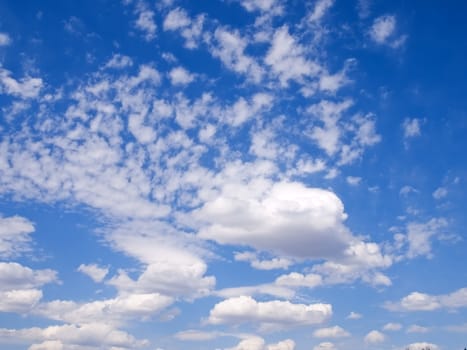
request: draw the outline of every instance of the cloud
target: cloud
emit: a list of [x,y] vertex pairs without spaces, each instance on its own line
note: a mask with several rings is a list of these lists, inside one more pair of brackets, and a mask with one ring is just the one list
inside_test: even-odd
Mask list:
[[195,330],[188,330],[184,331],[178,332],[175,335],[176,338],[183,341],[202,341],[211,340],[223,335],[223,333],[217,332],[210,332]]
[[414,118],[412,119],[406,118],[403,123],[402,126],[405,140],[406,139],[415,137],[421,135],[421,124],[420,119]]
[[14,289],[12,290],[0,291],[0,312],[28,313],[40,300],[42,297],[42,291],[37,289]]
[[439,237],[443,230],[448,226],[448,222],[443,218],[435,218],[424,223],[420,223],[412,222],[407,224],[407,228],[406,239],[408,245],[407,258],[414,258],[420,256],[431,256],[431,241],[432,237]]
[[384,15],[375,19],[369,31],[369,35],[374,42],[381,45],[385,45],[389,46],[393,48],[397,48],[403,45],[408,37],[404,35],[397,36],[397,23],[395,15]]
[[258,257],[256,253],[252,252],[237,252],[234,256],[235,261],[242,261],[249,262],[252,267],[259,270],[287,269],[292,263],[292,261],[288,259],[283,258],[261,259]]
[[347,319],[355,320],[360,319],[363,317],[361,314],[357,313],[352,311],[352,313],[351,311],[347,317]]
[[408,312],[413,311],[431,311],[441,309],[455,309],[467,307],[467,288],[461,288],[451,293],[442,295],[433,295],[417,292],[413,292],[403,298],[397,302],[386,302],[383,306],[390,311],[404,311]]
[[203,32],[204,15],[199,15],[194,19],[190,18],[185,10],[181,8],[177,8],[170,11],[165,18],[163,23],[163,27],[164,31],[178,31],[185,40],[184,46],[189,49],[194,49],[198,47],[200,43]]
[[35,230],[33,223],[27,219],[19,216],[5,217],[0,217],[0,257],[9,257],[14,256],[29,250],[30,236]]
[[103,347],[117,349],[138,348],[142,346],[147,345],[147,341],[142,340],[138,340],[129,334],[121,330],[116,329],[109,325],[104,323],[88,323],[79,325],[68,324],[53,326],[42,328],[6,329],[0,329],[0,337],[3,339],[14,339],[36,343],[29,347],[29,350],[97,350]]
[[347,176],[346,179],[347,183],[352,186],[358,186],[360,183],[362,179],[361,177]]
[[443,198],[447,196],[448,194],[448,190],[444,187],[438,187],[432,194],[433,198],[437,199],[438,200]]
[[[282,182],[273,184],[267,181],[262,184],[262,188],[253,183],[248,186],[234,186],[226,187],[218,197],[206,203],[195,213],[196,217],[207,224],[199,230],[198,236],[202,238],[214,240],[222,244],[238,244],[251,246],[259,250],[270,251],[288,256],[293,256],[299,258],[320,258],[332,256],[341,253],[352,237],[343,224],[346,217],[342,203],[336,195],[329,191],[313,188],[308,188],[299,183]],[[250,191],[251,186],[256,186],[256,191]],[[287,237],[283,235],[284,230],[288,232]]]
[[0,32],[0,47],[2,46],[6,46],[10,45],[12,41],[10,36],[6,33]]
[[14,262],[0,262],[0,291],[17,290],[23,290],[38,287],[50,283],[58,281],[57,276],[57,272],[49,269],[41,270],[34,270]]
[[406,345],[404,348],[404,349],[409,350],[424,350],[428,349],[433,350],[437,350],[440,348],[436,345],[431,343],[423,342],[417,342],[419,343],[414,343]]
[[209,324],[230,324],[253,323],[259,324],[261,328],[267,329],[268,328],[287,327],[304,325],[319,324],[329,319],[332,314],[332,306],[328,304],[293,304],[287,301],[273,301],[259,302],[250,297],[244,296],[233,298],[229,298],[215,305],[211,311],[208,320]]
[[259,65],[254,58],[246,54],[245,51],[248,45],[248,41],[240,35],[239,31],[231,31],[225,28],[221,27],[215,30],[214,35],[214,43],[211,47],[210,50],[213,56],[219,58],[226,67],[234,72],[246,75],[247,79],[257,83],[259,83],[262,79],[264,72],[260,65]]
[[144,37],[146,41],[152,41],[156,36],[157,25],[156,24],[154,20],[155,15],[153,11],[145,9],[146,10],[142,10],[138,13],[138,17],[135,23],[135,27],[144,33]]
[[124,55],[118,54],[114,54],[110,60],[104,65],[104,68],[119,69],[127,68],[133,66],[133,60],[129,57]]
[[337,350],[336,345],[331,342],[323,342],[313,347],[313,350]]
[[425,333],[429,332],[429,328],[417,325],[414,324],[409,327],[408,326],[407,333]]
[[313,288],[322,285],[322,276],[315,274],[309,274],[305,275],[295,272],[293,272],[287,275],[281,275],[275,280],[275,284],[280,286],[295,287],[302,287]]
[[313,337],[318,338],[336,338],[349,337],[350,333],[346,331],[342,328],[339,326],[332,326],[334,327],[322,328],[318,329],[313,332]]
[[329,9],[329,8],[333,6],[334,2],[334,0],[318,0],[316,2],[312,12],[310,14],[307,19],[312,22],[316,22],[321,20]]
[[384,342],[386,338],[384,334],[376,330],[373,330],[369,332],[364,338],[365,343],[370,344],[378,344]]
[[77,271],[81,272],[85,274],[90,277],[93,281],[98,283],[103,281],[103,280],[107,275],[109,271],[108,267],[102,268],[104,267],[100,267],[96,264],[92,264],[86,265],[87,264],[82,264],[78,267]]
[[399,331],[402,327],[402,325],[398,323],[388,323],[384,325],[382,329],[385,331]]
[[295,343],[292,339],[287,339],[274,344],[266,344],[264,339],[260,337],[256,336],[250,336],[240,341],[235,347],[228,348],[224,350],[295,350]]
[[186,85],[190,83],[194,80],[194,75],[192,74],[182,67],[176,67],[171,70],[169,74],[172,85]]
[[279,27],[274,34],[271,46],[268,51],[265,58],[265,63],[270,66],[275,76],[279,79],[281,86],[286,87],[288,84],[289,80],[301,81],[304,77],[318,74],[321,69],[320,65],[314,62],[309,60],[305,57],[303,48],[289,32],[289,28],[287,26]]
[[19,80],[17,80],[11,76],[11,72],[5,69],[0,68],[0,92],[17,97],[25,99],[32,99],[38,97],[43,85],[43,80],[39,78],[24,77]]

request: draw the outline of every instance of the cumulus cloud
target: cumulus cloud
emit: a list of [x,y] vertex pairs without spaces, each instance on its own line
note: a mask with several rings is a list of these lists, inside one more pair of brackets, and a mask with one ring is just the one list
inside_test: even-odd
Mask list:
[[337,350],[337,349],[334,343],[330,342],[323,342],[313,347],[313,350]]
[[435,344],[434,344],[426,342],[418,342],[416,343],[412,343],[405,346],[404,349],[409,350],[424,350],[428,349],[433,350],[437,350],[440,348]]
[[8,257],[20,254],[20,253],[29,250],[30,234],[34,232],[35,230],[33,223],[27,219],[19,216],[5,217],[0,217],[0,257]]
[[80,325],[67,324],[54,326],[50,326],[45,328],[0,329],[0,337],[4,339],[21,341],[34,342],[29,348],[29,350],[90,350],[99,349],[103,346],[114,349],[138,348],[148,343],[144,340],[138,340],[126,332],[121,330],[116,329],[109,325],[104,323],[88,323]]
[[288,259],[282,258],[260,259],[256,253],[252,252],[238,252],[234,254],[235,261],[242,261],[249,262],[252,267],[259,270],[287,269],[292,263],[292,261]]
[[170,79],[172,84],[175,85],[186,85],[190,83],[194,80],[194,75],[192,74],[182,67],[176,67],[171,70],[169,74]]
[[448,294],[434,295],[418,292],[413,292],[403,298],[397,302],[385,302],[385,308],[392,311],[431,311],[443,308],[446,309],[455,309],[467,307],[467,288],[462,288]]
[[104,68],[121,69],[125,68],[130,67],[133,65],[133,60],[129,57],[124,55],[118,54],[116,54],[112,56],[112,57],[104,66]]
[[369,34],[371,38],[375,43],[383,45],[387,45],[393,48],[397,48],[403,45],[407,38],[405,35],[397,36],[397,23],[395,15],[384,15],[375,19],[369,31]]
[[350,333],[343,329],[342,327],[338,326],[332,326],[334,327],[322,328],[318,329],[313,332],[313,337],[318,338],[336,338],[349,337]]
[[278,300],[262,302],[257,301],[250,297],[244,296],[233,298],[229,298],[215,305],[209,315],[208,322],[212,324],[231,324],[252,323],[259,324],[261,328],[271,328],[297,326],[324,323],[332,314],[332,306],[328,304],[294,304],[287,301],[278,301]]
[[249,336],[239,342],[235,347],[228,348],[224,350],[295,350],[295,343],[293,340],[289,339],[284,340],[277,343],[271,344],[267,344],[263,338],[256,336]]
[[365,343],[370,344],[378,344],[384,342],[386,338],[384,334],[376,330],[373,330],[369,332],[364,338]]
[[81,264],[78,268],[77,270],[85,274],[91,278],[94,282],[102,282],[103,280],[107,275],[109,271],[110,270],[106,267],[100,267],[96,264],[91,264],[87,265],[85,264]]
[[409,326],[407,330],[407,333],[427,333],[429,330],[429,328],[414,324],[414,325]]
[[12,77],[11,72],[3,68],[0,68],[0,92],[17,97],[25,99],[37,98],[43,86],[43,80],[40,78],[34,78],[27,76],[22,78],[18,80]]
[[0,32],[0,46],[7,46],[11,44],[11,37],[6,33]]
[[405,140],[406,139],[416,137],[421,135],[421,123],[420,119],[414,118],[412,119],[406,118],[403,123],[402,126]]
[[384,325],[382,329],[385,331],[397,331],[401,330],[402,326],[400,323],[388,323]]
[[194,49],[198,47],[200,43],[203,32],[204,15],[199,15],[194,19],[190,18],[185,10],[181,8],[175,8],[170,11],[165,18],[163,23],[163,27],[164,31],[178,31],[185,40],[184,46],[189,49]]
[[290,80],[301,81],[304,77],[316,75],[320,72],[321,68],[319,64],[306,58],[303,48],[289,32],[289,28],[286,26],[282,26],[274,32],[273,40],[265,58],[265,63],[271,67],[272,71],[279,80],[282,86],[287,86]]
[[444,187],[439,187],[432,193],[433,197],[434,198],[438,200],[443,198],[447,196],[448,194],[448,190]]
[[153,40],[156,36],[157,25],[156,24],[154,20],[155,13],[153,11],[145,9],[146,10],[143,10],[138,13],[138,17],[135,23],[135,27],[144,33],[144,36],[145,40],[149,41]]
[[352,312],[351,311],[347,317],[347,319],[355,320],[360,319],[363,317],[362,315],[353,311]]
[[[234,186],[228,187],[216,198],[206,203],[196,212],[196,216],[207,224],[201,228],[198,235],[206,239],[211,239],[223,244],[239,244],[251,246],[260,250],[277,252],[286,256],[293,256],[301,258],[320,258],[332,256],[340,253],[348,243],[351,235],[342,222],[347,218],[342,203],[336,195],[328,191],[315,188],[308,188],[299,183],[283,182],[271,184],[265,181],[263,189],[256,186],[256,191],[249,191],[249,186]],[[284,235],[285,230],[288,234]]]

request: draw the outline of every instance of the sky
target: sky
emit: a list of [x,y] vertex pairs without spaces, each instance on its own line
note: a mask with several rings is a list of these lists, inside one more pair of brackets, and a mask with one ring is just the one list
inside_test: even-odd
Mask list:
[[466,1],[296,0],[142,0],[20,1],[0,0],[0,348],[11,350],[380,350],[465,349],[467,336],[466,202],[467,162],[467,74]]

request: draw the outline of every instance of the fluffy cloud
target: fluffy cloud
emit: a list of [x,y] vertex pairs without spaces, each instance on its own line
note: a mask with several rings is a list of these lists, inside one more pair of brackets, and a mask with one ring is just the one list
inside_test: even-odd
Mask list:
[[375,19],[369,31],[369,34],[371,38],[375,43],[387,45],[393,48],[399,47],[405,43],[407,37],[405,35],[397,36],[396,34],[397,28],[397,22],[395,16],[391,15],[384,15]]
[[440,348],[435,344],[424,342],[417,342],[419,343],[414,343],[406,345],[404,348],[404,349],[409,350],[424,350],[428,349],[433,350],[437,350]]
[[417,325],[414,324],[414,325],[409,326],[407,330],[407,333],[427,333],[429,330],[429,328]]
[[11,40],[10,36],[6,33],[0,32],[0,46],[6,46],[10,45],[12,40]]
[[293,304],[287,301],[275,301],[259,302],[250,297],[242,296],[239,297],[227,299],[215,305],[210,312],[208,322],[212,324],[222,324],[259,323],[262,328],[270,328],[296,326],[322,323],[328,319],[332,314],[332,307],[328,304],[312,304],[308,305],[302,304]]
[[25,99],[30,99],[38,97],[43,85],[43,81],[41,78],[37,78],[25,77],[19,80],[17,80],[11,76],[11,72],[5,69],[0,68],[0,93],[3,93],[17,97]]
[[190,83],[194,80],[194,76],[185,69],[182,67],[176,67],[171,70],[169,74],[171,81],[172,85],[186,85]]
[[138,17],[135,23],[135,27],[144,33],[145,40],[149,41],[153,40],[156,36],[156,34],[157,26],[154,20],[155,15],[153,11],[149,10],[145,9],[147,10],[143,10],[138,13]]
[[4,217],[0,217],[0,257],[7,257],[16,255],[29,249],[30,235],[35,229],[32,222],[25,218],[20,216]]
[[240,341],[236,346],[224,350],[295,350],[295,343],[293,340],[289,339],[284,340],[277,343],[273,344],[266,345],[265,340],[262,338],[255,336],[250,336]]
[[316,75],[321,71],[320,65],[306,58],[304,49],[289,32],[289,29],[286,25],[276,30],[274,34],[271,46],[268,51],[265,58],[265,63],[271,67],[272,71],[279,80],[282,86],[287,86],[289,81],[292,80],[301,81],[304,77]]
[[256,253],[252,252],[237,252],[234,256],[236,261],[245,261],[250,263],[253,268],[260,270],[286,269],[292,264],[291,260],[283,258],[260,259]]
[[373,330],[369,332],[364,338],[365,343],[372,344],[378,344],[384,342],[386,337],[385,336],[384,334],[376,330]]
[[241,244],[251,246],[259,250],[272,251],[288,256],[293,256],[301,258],[320,258],[338,255],[344,250],[351,236],[343,224],[346,217],[342,203],[336,195],[329,191],[313,188],[308,188],[299,183],[283,182],[272,184],[265,182],[262,189],[255,184],[250,185],[257,187],[256,191],[249,191],[249,186],[226,186],[220,196],[208,202],[196,212],[196,216],[208,224],[199,230],[199,236],[206,239],[211,239],[223,244]]
[[39,302],[43,295],[41,290],[35,289],[23,289],[25,290],[12,289],[14,290],[0,291],[0,312],[4,312],[27,313]]
[[204,15],[200,15],[193,19],[190,18],[185,10],[181,8],[177,8],[171,10],[164,19],[163,26],[164,31],[178,31],[185,40],[184,46],[189,49],[193,49],[198,47],[203,31]]
[[421,129],[421,123],[419,119],[415,118],[411,119],[407,118],[408,119],[405,119],[402,125],[404,136],[405,139],[412,138],[418,136],[420,136],[421,132],[420,127]]
[[384,304],[386,308],[392,311],[433,311],[442,308],[451,309],[455,309],[467,307],[467,288],[461,288],[451,293],[442,295],[433,295],[417,292],[411,293],[403,298],[398,302],[388,302]]
[[330,342],[323,342],[313,347],[313,350],[337,350],[336,345]]
[[45,328],[9,329],[0,329],[0,337],[3,339],[10,339],[19,341],[36,342],[28,349],[33,350],[93,350],[102,349],[103,346],[114,349],[123,349],[140,347],[147,344],[147,341],[141,341],[136,339],[128,333],[114,328],[104,323],[89,323],[80,325],[66,324],[58,326],[50,326]]
[[94,282],[102,282],[103,280],[107,275],[109,271],[110,270],[106,267],[104,268],[99,266],[95,264],[88,264],[90,265],[81,264],[78,268],[77,270],[85,274],[91,278]]
[[349,337],[350,333],[346,331],[342,328],[339,326],[332,326],[334,327],[322,328],[318,329],[313,332],[313,336],[316,338],[336,338]]
[[402,327],[402,325],[398,323],[388,323],[384,325],[383,328],[384,331],[399,331]]

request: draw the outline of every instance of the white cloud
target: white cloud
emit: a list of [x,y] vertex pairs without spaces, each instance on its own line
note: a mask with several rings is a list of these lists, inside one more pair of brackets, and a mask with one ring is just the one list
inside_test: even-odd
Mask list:
[[157,25],[156,24],[154,20],[155,15],[153,11],[149,10],[145,9],[147,10],[143,10],[138,13],[138,17],[135,23],[136,28],[140,30],[144,33],[145,40],[149,41],[153,40],[156,36]]
[[249,262],[253,268],[260,270],[286,269],[292,264],[291,260],[283,258],[261,259],[258,257],[256,253],[250,252],[236,252],[233,258],[237,261],[242,261]]
[[186,85],[190,83],[194,80],[194,75],[182,67],[175,67],[177,68],[173,68],[170,72],[169,75],[172,85]]
[[[316,258],[333,256],[340,253],[348,243],[352,236],[342,223],[347,218],[342,203],[336,195],[329,191],[313,188],[308,188],[298,183],[281,182],[273,184],[268,181],[252,183],[246,186],[227,186],[219,196],[204,204],[196,213],[196,217],[205,222],[205,226],[201,228],[198,235],[206,239],[211,239],[223,244],[237,244],[248,245],[260,250],[271,251],[288,256],[294,256],[304,258]],[[288,232],[287,236],[282,235],[284,231]]]
[[0,257],[7,257],[14,256],[29,250],[30,236],[35,230],[32,222],[25,218],[19,216],[5,217],[0,217]]
[[444,229],[448,226],[448,222],[443,218],[434,218],[425,223],[420,223],[412,222],[407,224],[407,231],[406,238],[408,245],[407,258],[414,258],[420,256],[431,256],[431,243],[432,237],[439,237]]
[[104,68],[121,69],[125,68],[130,67],[133,65],[133,60],[129,57],[124,55],[118,54],[116,54],[112,56],[112,57],[104,66]]
[[420,119],[414,118],[412,119],[406,118],[403,123],[402,126],[404,134],[404,138],[406,139],[414,137],[422,135],[421,134],[421,124]]
[[332,306],[328,304],[293,304],[287,301],[273,301],[259,302],[250,297],[244,296],[227,299],[215,305],[210,312],[208,322],[212,324],[224,324],[259,323],[262,328],[269,328],[297,326],[302,325],[319,324],[329,319],[332,314]]
[[185,341],[202,341],[211,340],[216,338],[223,335],[221,334],[223,333],[215,332],[210,332],[195,330],[185,330],[187,331],[182,331],[175,334],[175,337],[180,340]]
[[402,327],[403,326],[399,323],[388,323],[384,325],[382,329],[385,331],[399,331]]
[[37,289],[14,289],[12,290],[0,291],[0,312],[28,313],[40,300],[42,297],[42,291]]
[[361,177],[347,176],[346,179],[347,183],[352,186],[358,186],[360,183],[362,179]]
[[274,344],[266,344],[264,339],[260,337],[256,336],[249,336],[239,342],[235,347],[228,348],[224,350],[295,350],[295,343],[292,339],[287,339]]
[[336,345],[331,342],[323,342],[313,347],[313,350],[337,350]]
[[461,288],[451,293],[442,295],[433,295],[417,292],[413,292],[403,298],[397,302],[386,302],[384,306],[389,310],[394,311],[430,311],[437,310],[442,308],[447,309],[455,309],[467,307],[467,288]]
[[29,347],[29,350],[97,350],[103,347],[110,349],[121,349],[136,348],[147,345],[147,341],[142,340],[138,340],[129,334],[121,330],[116,329],[109,325],[104,323],[85,323],[80,325],[66,324],[41,328],[9,329],[0,329],[0,337],[3,339],[9,339],[36,343]]
[[177,8],[170,11],[165,18],[163,23],[163,27],[164,31],[179,31],[181,36],[186,40],[184,46],[189,49],[193,49],[198,47],[203,33],[204,15],[199,15],[193,20],[189,17],[185,10],[181,8]]
[[433,350],[437,350],[440,348],[436,345],[431,343],[423,342],[417,342],[419,343],[414,343],[404,346],[404,349],[409,350],[426,350],[428,349]]
[[248,42],[245,38],[241,37],[239,31],[230,31],[225,28],[217,28],[214,33],[215,43],[211,48],[212,55],[219,58],[224,65],[229,69],[237,73],[245,74],[249,80],[258,83],[260,82],[264,73],[263,70],[253,57],[248,56],[245,52]]
[[432,194],[435,199],[441,199],[447,196],[448,194],[448,190],[444,187],[439,187]]
[[349,337],[350,333],[344,330],[342,327],[338,326],[332,326],[334,327],[322,328],[318,329],[313,332],[313,337],[318,338],[336,338]]
[[322,276],[315,274],[309,274],[305,275],[295,272],[293,272],[287,275],[281,275],[275,280],[275,284],[282,286],[295,287],[302,287],[313,288],[322,284]]
[[372,344],[378,344],[384,342],[386,337],[385,336],[384,334],[376,330],[373,330],[369,332],[364,338],[365,343]]
[[329,9],[334,4],[334,0],[318,0],[316,2],[313,10],[309,15],[307,19],[312,22],[320,21],[324,16]]
[[391,15],[385,15],[375,19],[372,26],[370,30],[370,35],[373,40],[378,43],[382,44],[386,43],[388,39],[392,36],[395,31],[396,27],[396,18]]
[[375,19],[369,31],[369,34],[371,38],[375,43],[383,45],[387,45],[393,48],[397,48],[401,46],[406,42],[407,36],[403,35],[397,36],[397,22],[395,16],[391,15],[384,15]]
[[17,290],[23,290],[30,289],[41,286],[48,283],[57,282],[57,272],[49,269],[43,270],[33,270],[28,267],[26,267],[14,262],[0,262],[0,291]]
[[411,186],[405,185],[400,189],[399,194],[402,196],[407,196],[411,193],[418,193],[419,191],[413,187]]
[[315,76],[321,71],[321,67],[316,63],[307,59],[304,54],[304,50],[302,46],[296,42],[296,40],[289,32],[289,28],[286,26],[281,26],[274,34],[272,43],[265,58],[265,63],[271,67],[273,72],[279,80],[282,86],[287,86],[289,81],[290,80],[301,81],[304,77],[311,76]]
[[106,267],[100,267],[96,264],[82,264],[78,267],[77,271],[81,272],[85,274],[90,277],[93,281],[98,283],[103,281],[103,280],[107,275],[109,271],[110,270]]
[[355,320],[360,319],[363,317],[362,315],[353,311],[347,316],[347,319]]
[[28,76],[21,79],[17,80],[11,76],[11,72],[5,69],[0,68],[0,93],[3,93],[17,97],[25,99],[33,98],[37,98],[43,85],[43,80],[40,78],[32,78]]
[[0,32],[0,46],[6,46],[10,45],[12,41],[10,36],[6,33]]
[[414,325],[409,326],[407,330],[407,333],[425,333],[429,332],[429,328],[417,325],[414,324]]

